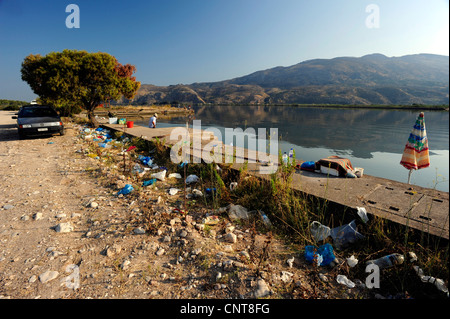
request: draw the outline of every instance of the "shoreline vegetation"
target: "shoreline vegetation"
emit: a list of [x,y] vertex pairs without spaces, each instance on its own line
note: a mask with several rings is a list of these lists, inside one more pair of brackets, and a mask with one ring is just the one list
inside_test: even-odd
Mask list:
[[[222,105],[230,106],[230,105],[238,107],[243,106],[254,106],[256,105],[268,107],[274,106],[324,108],[354,108],[377,109],[390,110],[388,109],[415,110],[449,111],[450,106],[446,104],[438,105],[413,104],[409,105],[366,104],[304,104],[280,104],[276,103],[270,104],[233,104],[229,103],[225,104],[213,104],[209,103],[203,104],[198,104],[186,102],[173,102],[175,103],[162,105],[154,104],[150,105],[118,104],[113,104],[109,107],[97,107],[95,111],[96,113],[100,113],[104,110],[125,110],[129,111],[131,110],[136,111],[137,108],[144,112],[152,110],[158,111],[159,110],[174,112],[178,109],[183,109],[191,105],[194,106],[224,106]],[[23,105],[29,104],[29,102],[14,100],[0,99],[0,110],[18,110]],[[183,110],[178,110],[178,112],[182,112]]]

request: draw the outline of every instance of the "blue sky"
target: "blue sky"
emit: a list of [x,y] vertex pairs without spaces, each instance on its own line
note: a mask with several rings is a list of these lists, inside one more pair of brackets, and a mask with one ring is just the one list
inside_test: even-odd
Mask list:
[[[366,54],[377,53],[393,56],[422,53],[449,55],[449,0],[306,0],[156,0],[137,1],[95,0],[0,0],[0,98],[23,100],[27,101],[36,97],[28,85],[21,80],[20,70],[23,59],[31,53],[45,55],[50,52],[66,49],[85,50],[91,52],[106,52],[116,57],[123,64],[130,63],[137,67],[136,79],[144,84],[165,85],[226,80],[277,66],[289,66],[309,59],[345,56],[362,56]],[[66,28],[66,19],[69,15],[65,8],[70,4],[77,4],[80,10],[80,28]],[[379,10],[379,28],[367,28],[366,20],[373,12],[366,12],[366,6],[375,4]]]

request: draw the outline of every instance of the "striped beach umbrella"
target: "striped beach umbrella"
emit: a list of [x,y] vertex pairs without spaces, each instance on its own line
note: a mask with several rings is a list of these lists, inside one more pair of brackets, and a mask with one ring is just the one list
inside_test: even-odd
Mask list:
[[424,117],[424,113],[422,111],[418,117],[413,128],[412,132],[410,134],[401,159],[400,164],[409,170],[408,179],[408,184],[410,183],[410,179],[412,171],[428,167],[430,164],[428,142],[425,125]]

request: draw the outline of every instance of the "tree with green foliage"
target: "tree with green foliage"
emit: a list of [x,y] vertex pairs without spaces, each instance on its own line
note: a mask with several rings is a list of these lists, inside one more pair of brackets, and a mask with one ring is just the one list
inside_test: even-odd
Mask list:
[[92,126],[97,127],[98,123],[94,115],[95,108],[104,102],[119,99],[122,95],[129,99],[133,98],[140,86],[133,75],[136,70],[135,66],[129,64],[123,65],[119,63],[115,57],[105,53],[89,53],[85,51],[71,50],[65,50],[61,52],[52,52],[43,57],[39,54],[35,55],[31,54],[23,61],[21,70],[22,80],[28,83],[35,94],[39,95],[40,101],[51,105],[69,115],[77,111],[80,107],[86,110]]

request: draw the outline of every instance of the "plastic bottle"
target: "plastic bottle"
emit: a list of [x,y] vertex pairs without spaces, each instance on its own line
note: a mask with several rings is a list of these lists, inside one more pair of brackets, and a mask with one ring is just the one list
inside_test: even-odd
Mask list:
[[376,265],[381,269],[392,267],[396,265],[401,264],[404,262],[404,256],[400,254],[396,253],[395,253],[380,258],[375,260],[368,260],[367,265],[371,264],[375,264]]
[[282,157],[283,164],[286,166],[288,162],[288,156],[286,152],[285,151]]
[[293,163],[293,161],[294,151],[292,147],[289,152],[289,162],[292,163]]

